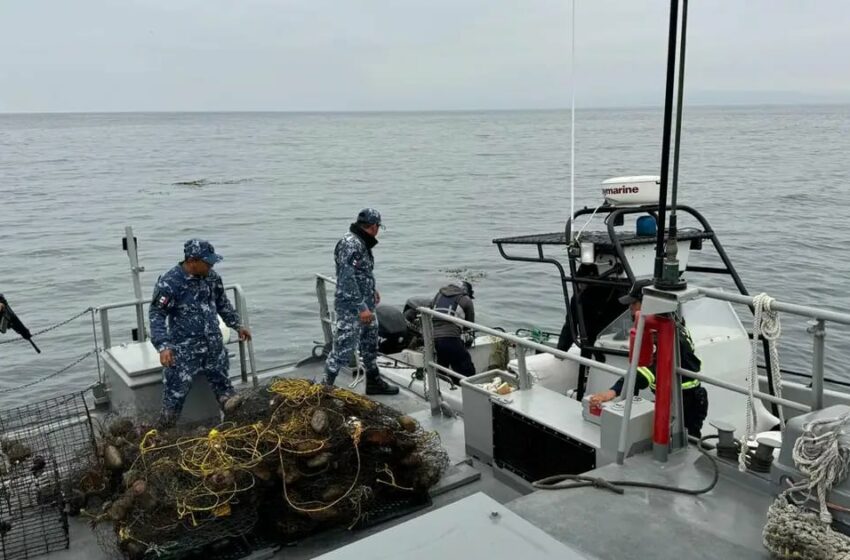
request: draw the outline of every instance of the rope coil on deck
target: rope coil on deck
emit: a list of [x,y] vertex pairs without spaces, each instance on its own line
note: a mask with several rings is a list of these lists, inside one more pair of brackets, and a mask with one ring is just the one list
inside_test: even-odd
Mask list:
[[[842,444],[850,424],[850,413],[834,418],[815,420],[805,425],[803,432],[794,445],[793,456],[796,466],[808,479],[793,485],[781,494],[769,508],[766,525],[763,534],[763,544],[775,557],[783,560],[801,558],[815,560],[850,559],[850,538],[831,528],[832,515],[829,511],[828,495],[833,487],[845,479],[850,469],[850,447]],[[819,513],[811,512],[805,505],[816,498],[819,508]]]
[[[753,327],[752,345],[748,378],[748,388],[746,416],[746,431],[740,447],[739,458],[739,472],[745,472],[747,468],[746,459],[749,448],[747,443],[753,439],[755,435],[754,431],[757,423],[754,395],[758,381],[758,365],[757,361],[758,343],[760,337],[768,341],[769,351],[769,364],[773,373],[772,382],[773,393],[777,398],[782,398],[781,375],[777,342],[781,334],[781,324],[778,312],[772,309],[774,299],[764,292],[753,297],[754,318]],[[785,423],[783,410],[779,406],[780,425],[784,428]]]

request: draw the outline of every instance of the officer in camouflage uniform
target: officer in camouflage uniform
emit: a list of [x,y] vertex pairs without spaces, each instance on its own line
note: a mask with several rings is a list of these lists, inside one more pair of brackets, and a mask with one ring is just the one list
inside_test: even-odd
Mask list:
[[341,368],[348,366],[359,343],[360,358],[365,368],[366,376],[366,394],[398,394],[398,387],[387,384],[380,376],[376,362],[378,347],[378,326],[375,309],[380,300],[373,273],[374,263],[372,249],[378,242],[376,237],[381,226],[381,217],[377,210],[367,207],[358,214],[356,222],[351,224],[349,232],[337,243],[334,253],[336,273],[335,309],[336,313],[335,336],[333,348],[326,361],[324,383],[332,386]]
[[222,259],[207,240],[191,239],[184,244],[185,259],[159,278],[155,286],[149,313],[152,344],[160,354],[160,361],[163,366],[163,406],[160,421],[161,428],[173,426],[181,411],[194,377],[200,374],[205,375],[215,395],[225,412],[231,412],[241,402],[228,377],[229,361],[218,320],[219,314],[227,326],[239,331],[240,340],[250,340],[251,332],[240,324],[240,317],[227,298],[221,277],[211,268]]

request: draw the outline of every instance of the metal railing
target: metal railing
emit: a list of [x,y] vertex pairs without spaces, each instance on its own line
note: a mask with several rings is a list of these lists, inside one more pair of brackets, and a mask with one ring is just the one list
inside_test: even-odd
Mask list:
[[504,340],[515,345],[517,362],[519,390],[529,389],[534,383],[527,369],[526,360],[526,350],[534,350],[591,367],[622,377],[627,376],[627,370],[567,352],[508,333],[442,313],[426,307],[421,307],[417,309],[422,315],[424,367],[426,375],[426,392],[431,408],[432,414],[438,414],[445,405],[442,401],[437,380],[437,370],[463,380],[460,374],[442,366],[436,362],[436,353],[434,348],[433,319],[436,318]]
[[[636,372],[639,352],[635,352],[627,370],[563,351],[510,334],[435,311],[429,308],[418,308],[422,316],[426,381],[426,394],[433,414],[439,414],[447,405],[443,402],[437,380],[437,370],[461,378],[459,374],[436,363],[433,333],[433,319],[438,318],[443,321],[478,331],[511,343],[516,347],[519,390],[526,390],[534,384],[526,366],[526,351],[531,350],[548,354],[622,377],[626,378],[625,394],[632,394],[636,380]],[[679,376],[688,376],[714,386],[744,395],[748,395],[748,389],[705,374],[693,372],[680,368],[676,370]],[[622,423],[618,446],[617,463],[624,464],[632,399],[625,399],[624,414],[626,420]],[[753,395],[760,400],[804,412],[810,412],[814,407],[757,391]],[[823,372],[820,370],[819,379],[812,384],[813,402],[823,402]],[[786,307],[781,306],[790,312],[826,317],[833,312],[824,313],[814,309],[801,306]],[[638,321],[636,340],[642,340],[643,321]],[[725,299],[727,295],[738,300],[738,296],[721,292],[717,299]],[[737,303],[752,303],[751,299],[742,296],[743,300]],[[705,297],[715,297],[714,293],[705,293]],[[843,322],[849,320],[839,314]]]
[[[680,376],[686,376],[704,382],[711,384],[724,389],[744,395],[749,395],[748,388],[714,378],[678,367],[677,372]],[[778,397],[759,391],[753,391],[753,397],[767,401],[802,412],[808,412],[812,411],[812,407],[798,402]]]
[[[135,308],[138,322],[139,310],[143,312],[144,308],[150,304],[150,300],[130,300],[108,304],[99,307],[95,310],[99,314],[103,347],[107,349],[113,346],[109,312],[116,309]],[[252,384],[256,387],[258,383],[256,360],[252,341],[238,340],[240,372],[242,382],[247,384],[250,372]],[[244,291],[239,284],[225,286],[225,291],[233,291],[235,309],[240,317],[243,326],[250,328],[250,320]],[[138,332],[138,342],[147,340],[143,321],[140,322],[141,328]]]
[[[451,408],[442,400],[437,372],[458,380],[465,379],[462,375],[437,363],[433,332],[433,319],[437,318],[444,321],[504,340],[514,345],[517,363],[519,390],[529,389],[533,384],[533,380],[527,369],[526,356],[529,350],[548,354],[625,378],[625,394],[631,394],[636,380],[637,359],[630,360],[628,369],[619,368],[602,362],[576,355],[499,330],[444,314],[426,307],[417,308],[422,317],[423,351],[425,375],[425,393],[433,415]],[[827,321],[850,325],[850,315],[811,307],[774,301],[771,306],[774,310],[810,318],[816,321],[808,331],[813,337],[813,353],[811,406],[755,390],[752,396],[765,402],[802,412],[823,408],[825,339]],[[326,283],[337,284],[333,278],[316,273],[316,289],[325,344],[330,346],[333,341],[332,327],[333,318],[329,304]],[[747,388],[707,375],[679,368],[676,373],[680,376],[687,376],[720,388],[744,395],[750,394]],[[729,293],[718,290],[699,288],[699,293],[705,297],[749,306],[753,306],[753,298],[735,293]],[[622,424],[618,447],[617,462],[623,464],[628,435],[628,420]],[[625,399],[624,413],[626,418],[630,418],[632,399]],[[637,332],[637,340],[642,340],[641,332]],[[639,320],[637,327],[640,331],[643,326]]]
[[[850,326],[850,314],[820,309],[808,306],[787,303],[775,300],[771,304],[771,309],[781,312],[808,318],[814,321],[806,331],[812,335],[813,341],[812,368],[811,407],[805,411],[823,409],[825,347],[826,325],[827,321]],[[753,298],[735,293],[728,293],[717,289],[698,288],[699,293],[708,298],[749,306],[753,306]],[[740,387],[733,388],[725,387],[736,392],[742,392]],[[782,404],[801,411],[800,405],[794,406]]]
[[[598,368],[602,370],[622,377],[626,374],[625,370],[586,358],[573,355],[539,343],[496,329],[470,322],[440,313],[429,308],[417,308],[423,316],[423,331],[431,327],[431,317],[438,317],[468,328],[480,333],[496,336],[513,343],[523,349],[518,352],[518,368],[526,372],[523,376],[527,376],[524,350],[528,348],[549,353],[561,358],[576,361],[581,364]],[[325,344],[333,344],[333,335],[332,331],[333,319],[329,304],[326,284],[336,285],[336,279],[317,272],[316,277],[316,291],[319,304],[320,316]],[[430,342],[432,357],[425,360],[426,369],[430,367],[458,380],[464,379],[464,376],[450,369],[437,364],[434,358],[433,337],[423,334],[423,339]],[[532,385],[528,380],[526,388]]]
[[[771,308],[777,311],[803,316],[822,321],[829,321],[847,325],[850,325],[850,314],[820,309],[809,306],[786,303],[776,300],[771,303]],[[697,288],[700,293],[707,297],[750,306],[754,305],[752,296],[745,296],[740,294],[727,292],[720,290],[705,288]]]
[[316,291],[320,309],[320,318],[325,347],[326,351],[330,349],[333,343],[333,319],[328,301],[327,288],[326,284],[336,285],[336,279],[316,273]]

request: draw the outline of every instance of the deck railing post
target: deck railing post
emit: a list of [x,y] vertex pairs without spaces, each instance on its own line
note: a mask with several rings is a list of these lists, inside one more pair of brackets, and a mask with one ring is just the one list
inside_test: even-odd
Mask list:
[[[248,380],[247,353],[247,347],[246,342],[240,339],[238,343],[238,347],[240,367],[240,372],[241,382],[247,384]],[[243,305],[243,300],[241,296],[240,291],[235,285],[233,288],[236,311],[240,315],[240,320],[245,321],[245,311]]]
[[139,342],[143,342],[147,339],[146,335],[144,313],[144,307],[141,284],[141,274],[145,269],[139,264],[137,247],[132,227],[125,227],[126,249],[130,260],[132,277],[136,302],[136,312],[138,339]]
[[625,457],[628,440],[628,429],[631,416],[634,389],[636,384],[637,367],[639,362],[641,345],[643,341],[643,334],[645,329],[646,317],[644,314],[640,314],[637,322],[635,343],[624,383],[623,393],[625,399],[624,404],[624,415],[620,430],[616,462],[623,466]]
[[112,347],[111,339],[111,335],[109,323],[108,310],[107,308],[100,308],[99,310],[102,333],[103,345],[104,349],[108,349]]
[[811,405],[813,410],[819,410],[823,408],[824,370],[825,338],[826,335],[825,320],[815,320],[807,330],[813,337],[812,394],[812,400]]
[[526,390],[532,388],[532,379],[527,370],[526,355],[527,350],[524,346],[518,345],[516,348],[516,352],[518,371],[519,390]]
[[100,358],[100,348],[97,333],[95,308],[90,308],[91,323],[94,346],[94,351],[97,363],[98,378],[99,382],[103,383],[105,379],[104,376]]
[[427,386],[427,393],[432,415],[439,415],[441,412],[440,402],[439,383],[436,370],[433,364],[436,360],[434,345],[432,316],[423,314],[421,318],[422,323],[423,345],[423,366],[425,370]]
[[317,275],[316,280],[316,291],[319,304],[321,323],[325,346],[329,349],[333,342],[333,334],[331,324],[331,318],[329,310],[326,281],[324,277]]

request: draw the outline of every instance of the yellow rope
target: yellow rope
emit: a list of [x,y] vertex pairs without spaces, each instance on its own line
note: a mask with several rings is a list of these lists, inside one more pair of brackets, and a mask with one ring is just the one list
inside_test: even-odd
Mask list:
[[[157,430],[153,429],[146,433],[139,444],[140,458],[147,472],[147,456],[177,448],[176,466],[199,481],[196,485],[175,497],[175,508],[180,519],[187,518],[194,527],[198,524],[196,514],[203,513],[218,517],[229,515],[231,504],[238,495],[251,489],[255,484],[255,476],[250,471],[274,453],[279,455],[284,476],[283,452],[296,455],[312,455],[326,447],[327,438],[316,438],[310,427],[311,416],[325,395],[368,410],[374,409],[375,403],[354,392],[339,388],[332,389],[300,379],[285,379],[272,382],[268,391],[281,397],[281,402],[273,412],[268,423],[259,422],[244,426],[225,424],[212,429],[204,436],[181,438],[172,444],[156,445]],[[355,419],[348,422],[357,459],[357,473],[348,491],[332,503],[318,508],[306,509],[290,501],[284,484],[284,497],[294,509],[307,513],[328,509],[350,495],[358,482],[360,471],[359,445],[363,430],[362,422]],[[233,478],[232,486],[224,489],[209,486],[215,476]],[[278,421],[279,412],[284,409],[301,409],[284,421]],[[153,465],[169,459],[163,457],[154,461]],[[339,414],[327,409],[327,413]],[[240,486],[239,477],[244,481]]]
[[299,406],[307,402],[319,403],[322,395],[328,394],[349,404],[359,406],[371,411],[376,406],[374,402],[352,391],[337,387],[326,387],[321,384],[316,384],[304,379],[279,379],[270,384],[268,391],[281,396],[285,404],[289,406]]
[[361,461],[359,449],[359,443],[363,428],[361,421],[354,419],[351,424],[352,430],[351,437],[356,456],[357,464],[357,468],[355,476],[346,492],[338,498],[329,504],[325,504],[319,507],[313,508],[304,508],[303,505],[321,503],[323,502],[312,501],[296,504],[288,497],[285,472],[285,466],[282,453],[279,453],[283,485],[283,494],[286,501],[293,509],[305,513],[313,513],[327,510],[334,506],[350,495],[357,485],[359,479],[361,468]]

